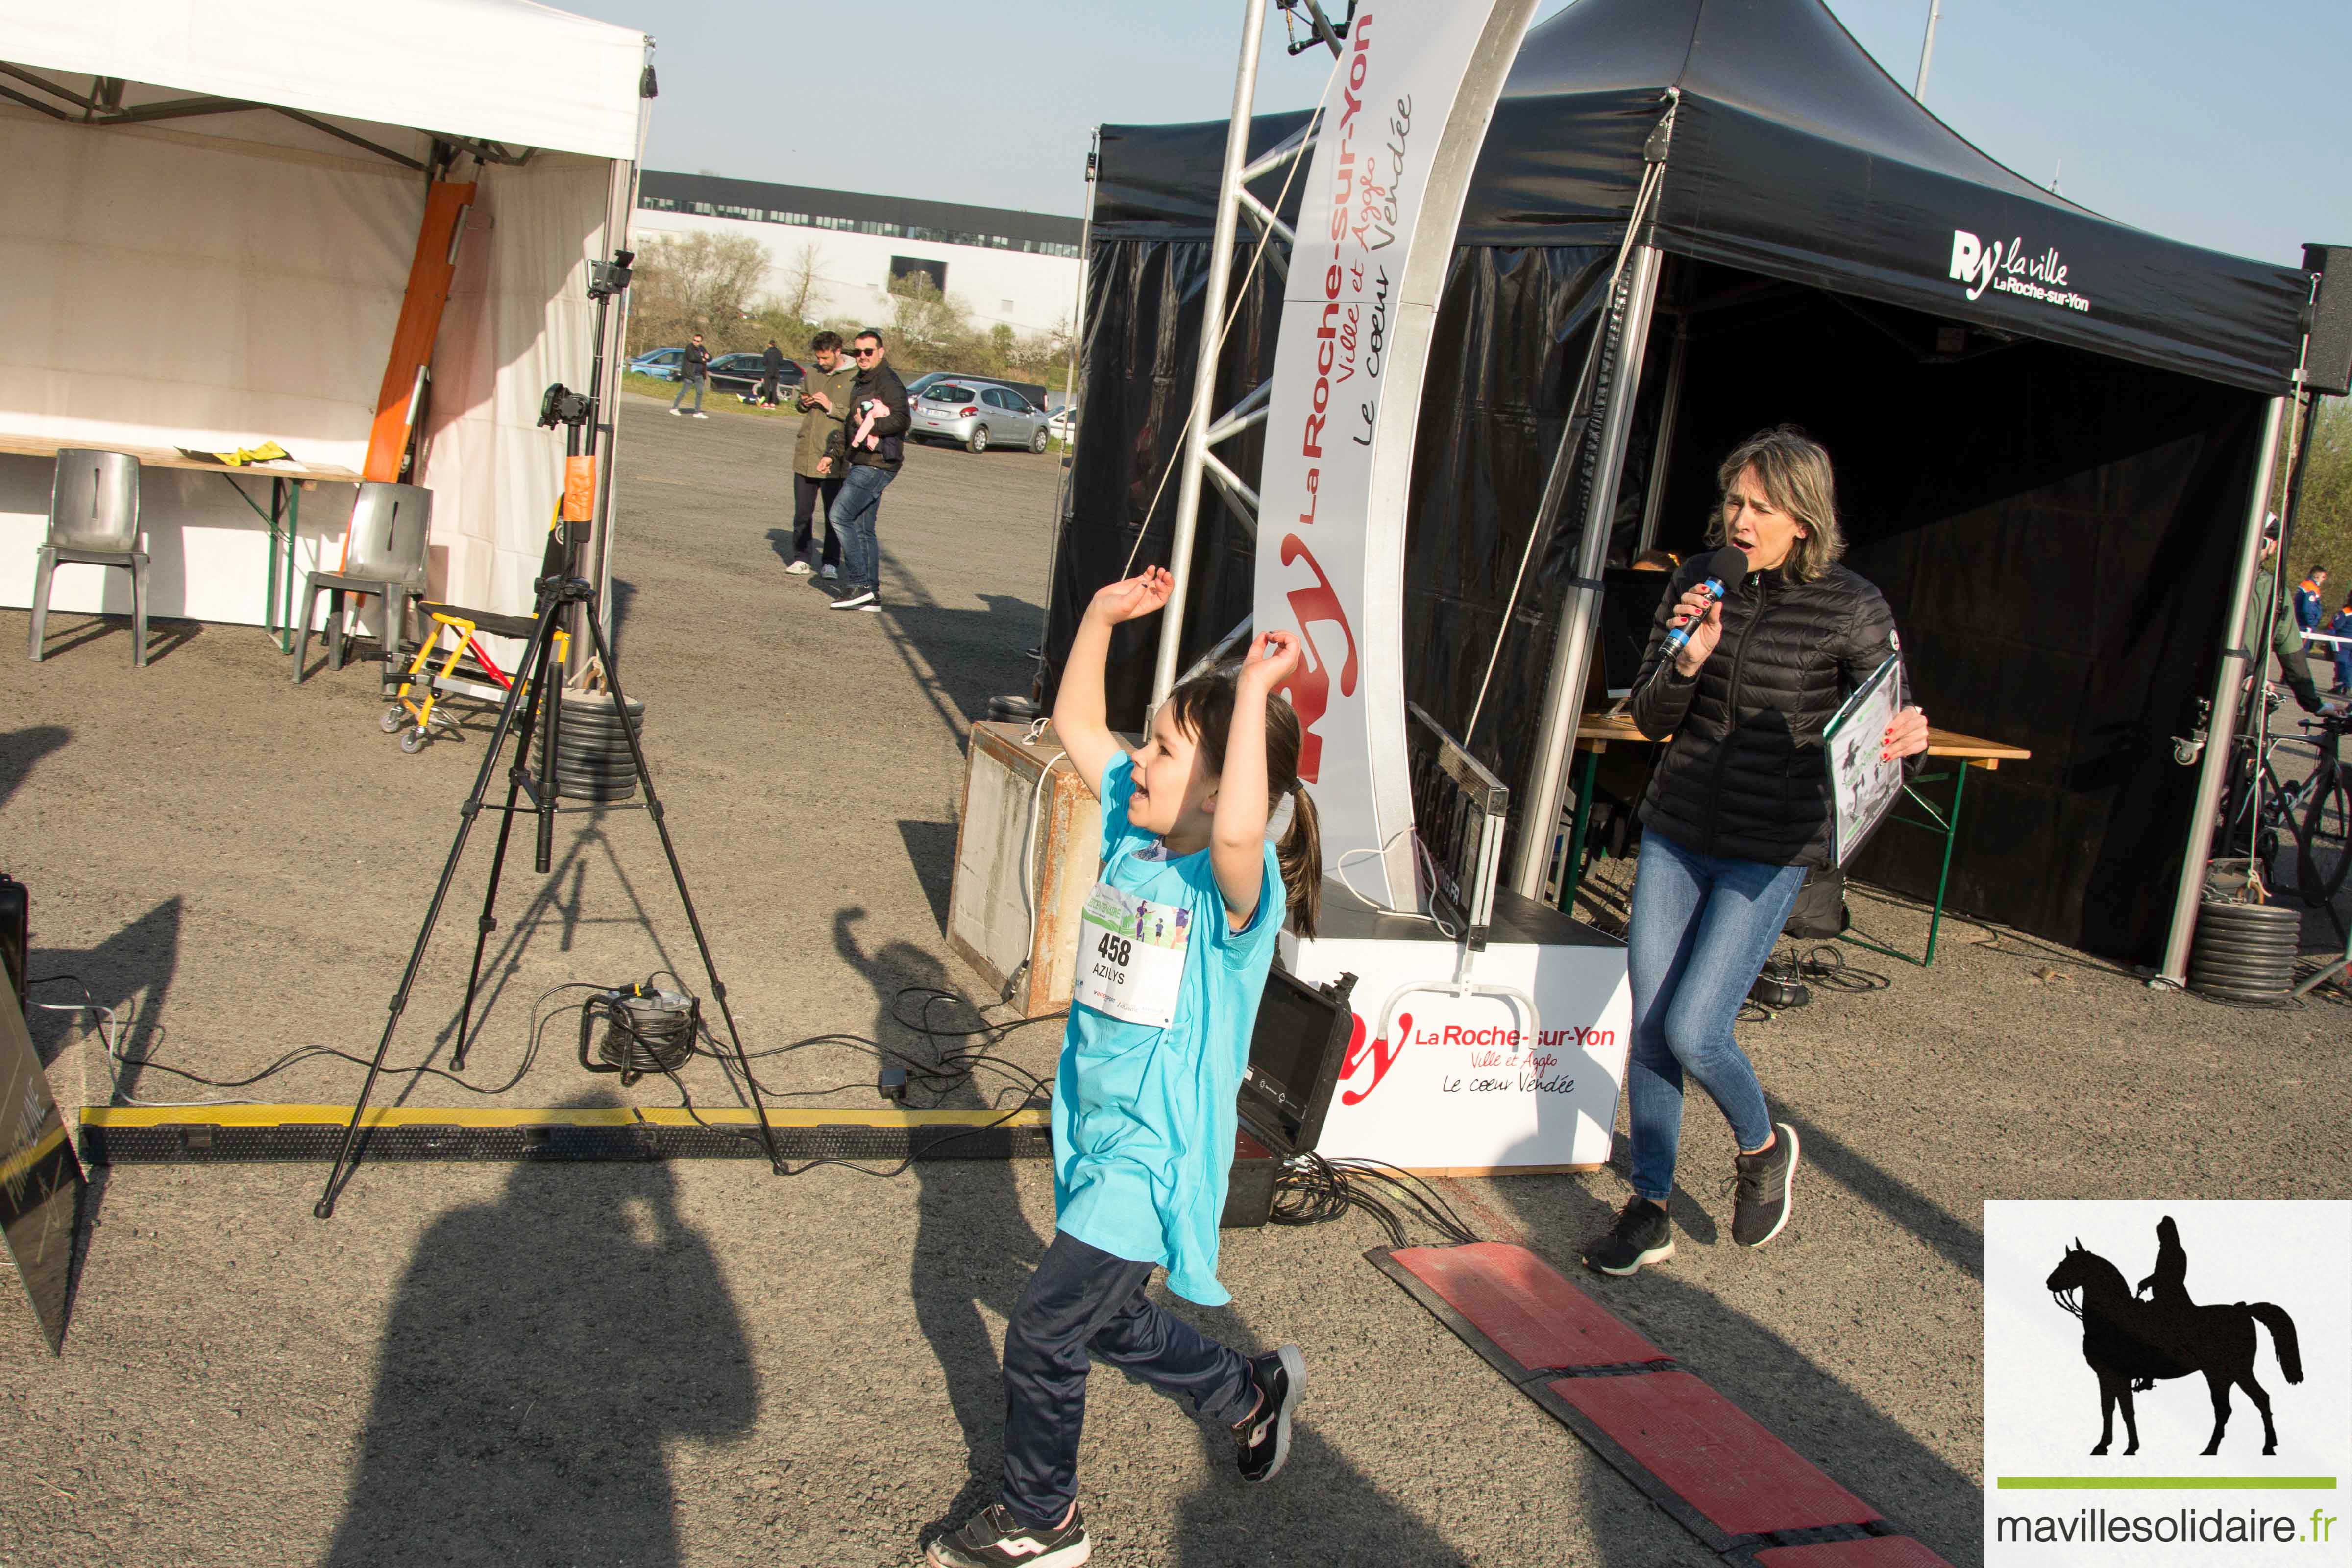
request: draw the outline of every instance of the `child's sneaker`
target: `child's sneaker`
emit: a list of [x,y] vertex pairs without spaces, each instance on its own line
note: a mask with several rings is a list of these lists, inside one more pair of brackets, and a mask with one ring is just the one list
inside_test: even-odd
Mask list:
[[1261,1397],[1258,1408],[1232,1429],[1239,1449],[1237,1461],[1244,1481],[1255,1483],[1272,1479],[1286,1462],[1290,1443],[1290,1417],[1306,1387],[1307,1373],[1301,1351],[1296,1344],[1285,1344],[1274,1354],[1255,1359],[1252,1363]]
[[1089,1561],[1091,1550],[1080,1510],[1074,1505],[1066,1522],[1056,1528],[1034,1529],[1019,1525],[1002,1503],[992,1503],[926,1549],[926,1562],[933,1568],[1074,1568]]

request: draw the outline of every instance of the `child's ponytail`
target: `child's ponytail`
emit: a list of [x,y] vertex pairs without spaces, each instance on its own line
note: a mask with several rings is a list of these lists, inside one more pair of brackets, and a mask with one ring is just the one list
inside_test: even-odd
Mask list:
[[1318,811],[1305,785],[1294,778],[1290,795],[1293,810],[1292,820],[1276,847],[1292,922],[1300,937],[1313,937],[1318,918],[1322,863]]
[[[1288,701],[1276,695],[1267,700],[1265,728],[1269,807],[1288,795],[1293,808],[1291,821],[1276,846],[1289,919],[1301,936],[1313,936],[1318,916],[1322,874],[1319,825],[1315,805],[1297,773],[1304,730]],[[1235,675],[1231,668],[1197,676],[1176,688],[1168,700],[1173,719],[1196,742],[1212,772],[1222,772],[1236,691]]]

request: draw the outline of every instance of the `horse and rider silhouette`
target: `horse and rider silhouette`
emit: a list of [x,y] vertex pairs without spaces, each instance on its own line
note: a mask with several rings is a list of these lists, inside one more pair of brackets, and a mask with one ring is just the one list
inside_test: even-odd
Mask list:
[[2115,1411],[2121,1406],[2128,1438],[2126,1456],[2139,1452],[2134,1395],[2160,1381],[2200,1373],[2208,1383],[2215,1423],[2202,1455],[2216,1455],[2231,1414],[2230,1387],[2242,1387],[2263,1416],[2265,1455],[2275,1455],[2277,1441],[2268,1394],[2253,1375],[2258,1321],[2270,1330],[2279,1363],[2289,1384],[2303,1381],[2297,1332],[2289,1313],[2269,1302],[2199,1306],[2186,1290],[2188,1258],[2175,1221],[2168,1215],[2158,1225],[2158,1249],[2155,1269],[2133,1291],[2118,1268],[2075,1240],[2044,1283],[2058,1305],[2084,1324],[2083,1353],[2098,1380],[2103,1417],[2101,1437],[2092,1455],[2106,1455],[2112,1441]]

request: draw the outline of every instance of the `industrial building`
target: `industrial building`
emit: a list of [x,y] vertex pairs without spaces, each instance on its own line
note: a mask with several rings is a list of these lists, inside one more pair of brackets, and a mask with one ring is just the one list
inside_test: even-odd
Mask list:
[[1075,321],[1081,265],[1079,218],[939,202],[648,170],[642,174],[633,232],[640,244],[656,236],[702,232],[750,235],[768,252],[771,266],[761,291],[772,295],[791,293],[803,267],[811,272],[810,318],[887,319],[891,278],[925,272],[983,329],[1001,322],[1025,335],[1050,331]]

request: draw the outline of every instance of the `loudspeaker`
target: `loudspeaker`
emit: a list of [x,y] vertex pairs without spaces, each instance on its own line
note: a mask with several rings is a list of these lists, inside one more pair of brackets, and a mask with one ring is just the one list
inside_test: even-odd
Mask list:
[[1310,985],[1276,966],[1270,971],[1254,1028],[1249,1061],[1238,1096],[1236,1149],[1220,1228],[1254,1227],[1267,1224],[1277,1174],[1286,1161],[1316,1147],[1356,1026],[1351,997],[1357,976],[1348,972],[1337,982]]
[[2305,270],[2323,274],[2318,292],[2309,310],[2310,337],[2305,363],[2305,386],[2325,395],[2341,396],[2352,392],[2352,246],[2305,245]]

